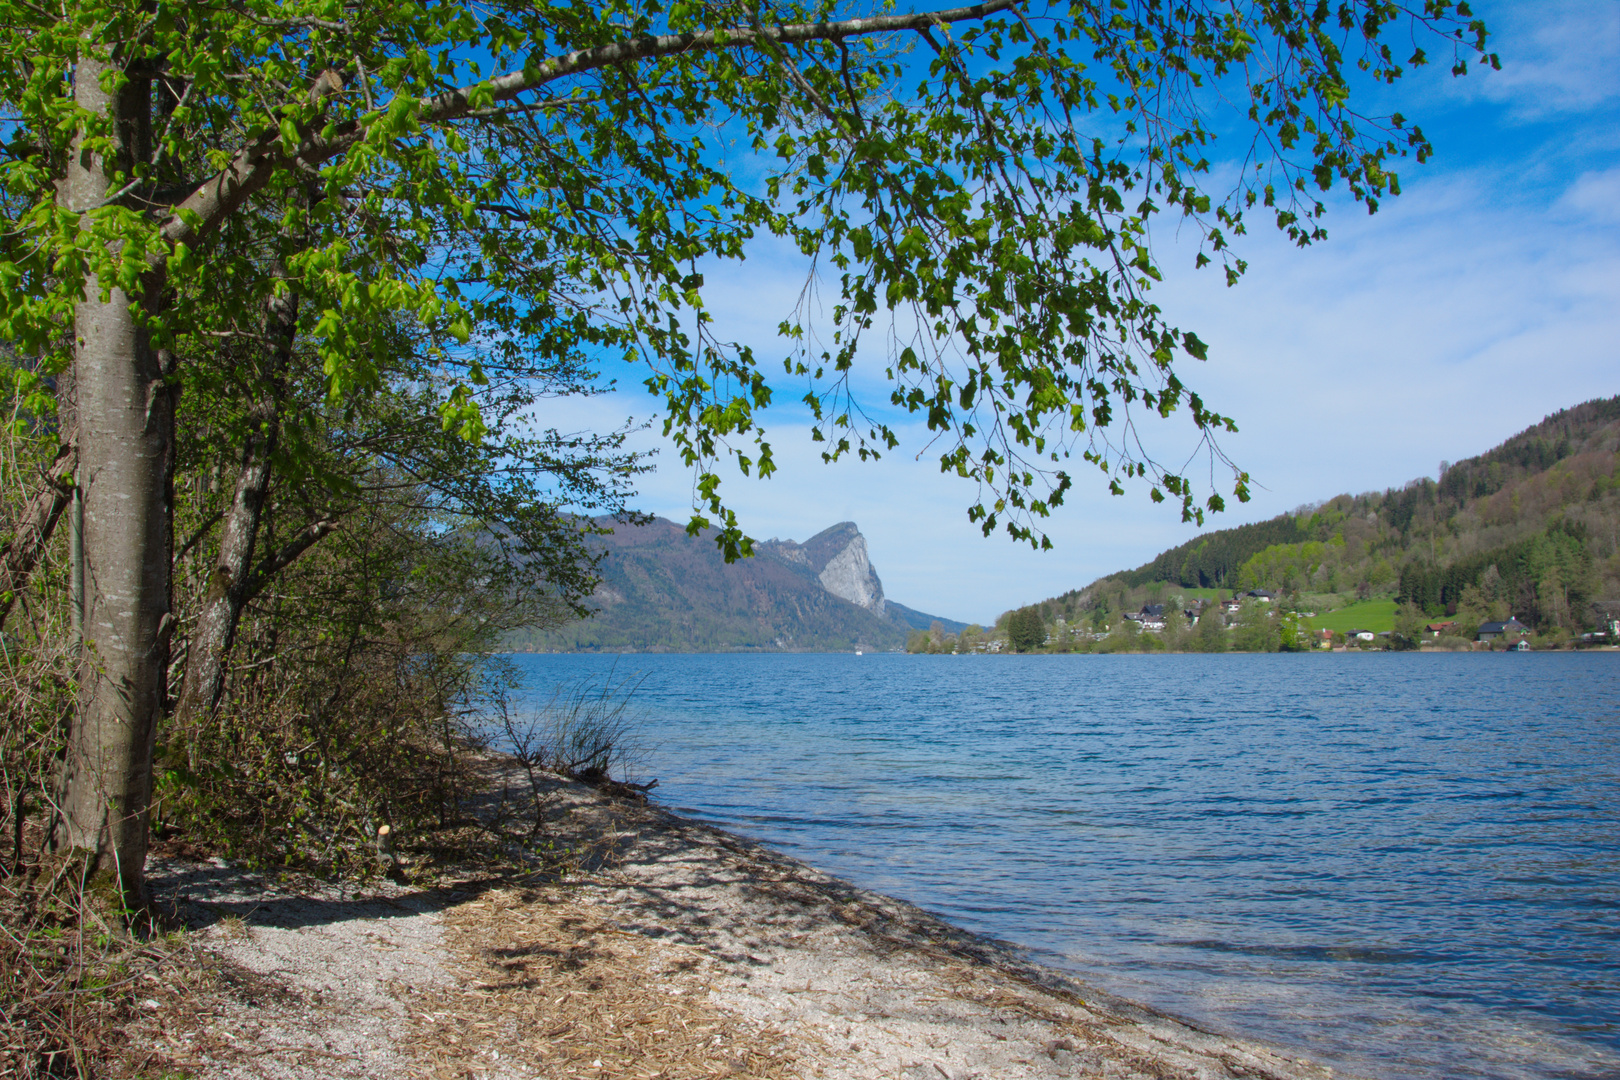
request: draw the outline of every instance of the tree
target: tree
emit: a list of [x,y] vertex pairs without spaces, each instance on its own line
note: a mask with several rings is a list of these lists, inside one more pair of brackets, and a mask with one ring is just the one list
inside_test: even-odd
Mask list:
[[1277,651],[1280,643],[1280,633],[1277,616],[1271,604],[1252,601],[1243,605],[1239,612],[1230,636],[1230,647],[1236,651],[1263,652]]
[[[1394,159],[1432,147],[1404,117],[1365,117],[1349,104],[1353,82],[1394,81],[1426,57],[1400,61],[1386,40],[1409,23],[1453,48],[1455,72],[1485,49],[1486,31],[1462,3],[1432,0],[1417,15],[1371,0],[1311,8],[1272,0],[1113,9],[1023,7],[1015,0],[858,18],[832,4],[779,8],[763,3],[366,6],[335,0],[246,1],[224,18],[213,8],[91,0],[56,9],[7,2],[1,80],[9,112],[0,193],[7,225],[0,257],[0,332],[32,357],[42,413],[54,374],[73,366],[86,578],[81,703],[70,729],[58,842],[111,862],[128,897],[140,896],[153,739],[167,702],[176,402],[231,370],[220,336],[290,334],[318,362],[327,402],[336,408],[383,392],[401,331],[418,340],[428,362],[422,386],[445,429],[477,442],[486,432],[488,366],[518,354],[582,368],[606,356],[641,359],[678,451],[697,474],[694,530],[715,519],[728,557],[752,547],[719,491],[718,457],[765,477],[776,468],[759,414],[773,393],[751,348],[723,340],[703,306],[703,264],[746,255],[749,238],[770,231],[838,277],[828,325],[813,325],[815,289],[784,325],[788,377],[801,383],[827,457],[883,453],[898,444],[893,427],[861,410],[852,374],[884,337],[892,406],[922,414],[941,439],[940,466],[980,485],[972,519],[1044,546],[1039,524],[1071,487],[1070,459],[1097,467],[1115,492],[1136,480],[1192,518],[1224,504],[1156,462],[1131,433],[1134,414],[1185,412],[1206,440],[1233,426],[1180,380],[1175,356],[1206,357],[1202,341],[1170,324],[1144,292],[1159,275],[1148,239],[1159,215],[1189,221],[1232,281],[1244,267],[1228,246],[1258,206],[1300,245],[1323,239],[1321,192],[1340,183],[1371,208],[1398,189]],[[236,529],[226,541],[207,655],[228,651],[265,459],[297,460],[304,451],[280,410],[242,428]],[[1235,97],[1253,165],[1231,191],[1209,193],[1210,107]],[[704,139],[716,126],[762,164],[745,186]],[[281,367],[269,347],[252,387],[272,411]],[[181,700],[205,708],[212,689],[196,682]],[[1232,491],[1246,498],[1247,477],[1232,469]]]
[[1103,644],[1103,650],[1111,652],[1134,652],[1140,650],[1143,634],[1139,622],[1126,617],[1121,617],[1115,622]]
[[1162,640],[1166,649],[1173,652],[1185,650],[1189,635],[1186,618],[1183,612],[1181,597],[1177,596],[1166,607],[1164,618],[1165,625],[1162,634]]
[[1197,623],[1192,638],[1191,647],[1194,651],[1211,653],[1228,651],[1228,636],[1225,624],[1225,617],[1220,604],[1212,603],[1206,606]]
[[1311,636],[1298,611],[1289,610],[1278,614],[1276,620],[1278,639],[1278,650],[1284,652],[1308,651],[1312,646]]
[[1044,644],[1047,631],[1038,611],[1031,606],[1015,610],[1007,619],[1007,633],[1010,646],[1017,652],[1027,652],[1040,647]]
[[1392,636],[1392,643],[1397,650],[1410,650],[1418,648],[1422,641],[1425,626],[1428,620],[1425,612],[1415,604],[1409,602],[1399,605],[1395,614]]

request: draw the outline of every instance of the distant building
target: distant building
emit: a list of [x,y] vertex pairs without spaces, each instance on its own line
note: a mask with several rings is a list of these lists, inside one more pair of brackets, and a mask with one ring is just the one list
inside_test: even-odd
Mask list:
[[1125,613],[1124,618],[1140,625],[1141,629],[1147,631],[1162,631],[1165,627],[1164,613],[1166,606],[1162,604],[1146,605],[1139,611]]
[[1449,621],[1431,622],[1425,625],[1425,630],[1432,635],[1437,636],[1456,629],[1456,622],[1447,620]]
[[1368,642],[1376,640],[1376,633],[1368,630],[1353,629],[1345,631],[1345,636],[1347,640],[1358,640]]
[[1262,589],[1256,589],[1248,591],[1245,595],[1258,601],[1269,603],[1275,598],[1275,594],[1270,591]]
[[1488,642],[1502,639],[1506,637],[1526,635],[1530,633],[1530,628],[1519,622],[1515,617],[1508,620],[1496,622],[1488,622],[1481,625],[1478,634],[1478,640]]

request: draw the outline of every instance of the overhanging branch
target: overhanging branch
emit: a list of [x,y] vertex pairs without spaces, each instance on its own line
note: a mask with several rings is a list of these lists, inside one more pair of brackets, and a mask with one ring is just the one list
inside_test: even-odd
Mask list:
[[[472,86],[459,87],[422,101],[419,117],[422,123],[441,123],[472,115],[474,97],[503,102],[559,79],[610,66],[686,53],[754,47],[763,43],[791,44],[924,29],[938,25],[977,20],[1014,8],[1018,0],[988,0],[984,3],[938,11],[775,26],[737,27],[682,34],[648,36],[570,52]],[[265,184],[279,168],[316,166],[336,157],[364,139],[371,125],[364,117],[344,124],[328,136],[309,134],[291,156],[280,151],[281,132],[269,130],[235,153],[226,167],[199,185],[162,226],[162,237],[170,243],[189,243],[217,226]],[[312,97],[331,87],[332,72],[323,72],[309,91]]]

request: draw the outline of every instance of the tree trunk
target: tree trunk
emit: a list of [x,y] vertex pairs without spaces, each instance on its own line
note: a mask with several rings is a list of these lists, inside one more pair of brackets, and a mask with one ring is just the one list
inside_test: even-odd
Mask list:
[[[125,904],[142,903],[154,737],[165,699],[170,615],[171,475],[175,397],[144,326],[132,310],[132,301],[155,309],[162,287],[161,276],[152,272],[143,279],[139,298],[89,280],[76,311],[75,373],[84,525],[84,645],[79,671],[79,697],[62,768],[53,847],[82,853],[99,872],[112,871]],[[100,84],[117,64],[91,54],[88,43],[73,75],[76,105],[110,121],[112,144],[104,155],[90,152],[81,132],[69,160],[64,195],[70,207],[82,215],[107,201],[119,172],[126,176],[145,155],[150,113],[149,81],[131,77],[110,94]]]
[[249,599],[256,544],[271,476],[271,463],[279,435],[280,384],[288,365],[296,336],[297,298],[292,292],[276,291],[268,301],[267,321],[275,342],[272,356],[262,372],[263,396],[252,417],[259,425],[248,434],[233,497],[223,519],[219,549],[199,616],[189,639],[185,674],[176,709],[176,723],[180,728],[211,715],[223,694],[229,654],[244,606]]

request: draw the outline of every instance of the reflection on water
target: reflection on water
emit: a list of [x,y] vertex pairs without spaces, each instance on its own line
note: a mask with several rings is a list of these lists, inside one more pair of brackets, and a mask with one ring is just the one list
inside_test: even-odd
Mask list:
[[[759,838],[827,870],[926,907],[962,926],[1024,944],[1034,956],[1102,987],[1231,1032],[1267,1039],[1358,1073],[1382,1077],[1620,1077],[1620,657],[1613,654],[1465,655],[940,657],[823,655],[618,657],[616,675],[645,674],[638,696],[648,753],[643,768],[672,807]],[[608,671],[614,657],[518,656],[540,701],[557,681]]]

